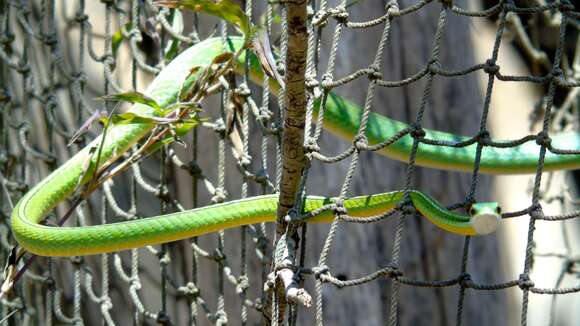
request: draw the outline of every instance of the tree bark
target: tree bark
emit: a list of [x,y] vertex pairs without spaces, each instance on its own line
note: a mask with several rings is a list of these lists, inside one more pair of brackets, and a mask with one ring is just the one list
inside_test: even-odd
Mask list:
[[285,70],[285,105],[283,119],[282,144],[282,171],[277,218],[277,234],[282,235],[286,229],[285,215],[294,205],[299,184],[306,163],[304,147],[304,132],[306,108],[306,96],[305,77],[308,35],[306,26],[307,20],[307,0],[287,1],[287,9],[288,41]]

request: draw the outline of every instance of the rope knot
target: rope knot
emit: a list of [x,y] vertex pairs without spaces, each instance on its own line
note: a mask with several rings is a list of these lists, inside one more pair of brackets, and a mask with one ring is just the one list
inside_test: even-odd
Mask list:
[[541,146],[548,147],[549,147],[551,143],[551,139],[548,134],[547,132],[543,131],[541,132],[539,132],[536,139],[536,143]]
[[168,315],[163,311],[159,311],[156,317],[156,321],[160,324],[165,325],[169,325],[170,323],[170,319]]
[[313,26],[324,27],[327,23],[328,20],[327,19],[329,15],[328,11],[324,10],[319,10],[314,16],[312,20],[312,24]]
[[334,17],[339,24],[344,24],[345,26],[348,22],[349,14],[344,6],[339,6],[335,8],[330,10],[330,14]]
[[320,85],[323,89],[328,90],[331,88],[331,84],[333,80],[332,76],[329,74],[325,74],[322,76],[322,80],[320,84]]
[[225,135],[226,127],[224,122],[223,119],[219,118],[220,119],[216,120],[212,127],[213,130],[223,136]]
[[430,74],[435,75],[441,71],[441,65],[439,61],[435,60],[434,60],[429,63],[428,68]]
[[163,251],[160,251],[159,254],[159,261],[160,265],[165,266],[169,265],[171,261],[171,259],[168,253]]
[[129,31],[128,30],[128,35],[130,39],[134,39],[135,41],[140,42],[142,41],[142,37],[140,29],[134,28]]
[[77,12],[73,18],[75,22],[81,24],[87,22],[89,18],[88,15],[78,12]]
[[171,201],[171,195],[169,190],[166,186],[162,186],[158,188],[155,194],[158,198],[163,200],[167,202]]
[[182,295],[188,296],[192,298],[195,298],[200,295],[199,294],[200,292],[198,287],[192,282],[188,282],[185,286],[179,287],[178,290]]
[[403,274],[401,270],[399,269],[398,265],[394,264],[390,264],[388,267],[388,270],[387,275],[391,278],[396,279],[402,276],[403,276]]
[[381,80],[383,77],[382,73],[380,71],[380,67],[377,65],[374,64],[369,66],[369,71],[370,69],[368,76],[369,80],[373,81],[377,80]]
[[74,256],[69,258],[72,264],[76,266],[80,266],[83,262],[83,260],[81,256]]
[[267,172],[266,169],[262,168],[255,173],[255,181],[258,183],[265,185],[269,184],[268,183],[267,180],[268,182],[269,177]]
[[275,271],[288,270],[295,271],[296,269],[296,268],[292,261],[288,259],[283,259],[281,262],[277,263],[274,267]]
[[483,67],[484,72],[489,73],[487,74],[495,75],[499,72],[500,68],[500,66],[496,64],[490,59],[488,59],[485,63]]
[[451,8],[453,7],[453,0],[439,0],[439,1],[444,7]]
[[55,281],[53,277],[51,276],[47,276],[43,281],[43,282],[47,287],[50,290],[55,290]]
[[30,128],[30,125],[28,121],[24,121],[22,122],[21,122],[17,128],[18,128],[19,133],[25,135],[25,137],[28,133]]
[[397,209],[401,211],[404,215],[414,215],[416,212],[416,210],[412,203],[413,202],[406,200],[408,201],[399,202],[401,203],[397,204]]
[[471,286],[472,282],[472,279],[470,274],[466,272],[463,272],[459,277],[459,283],[462,287],[466,288]]
[[247,154],[248,153],[243,153],[239,159],[238,162],[239,165],[244,168],[248,168],[250,166],[252,158],[251,155]]
[[[466,211],[470,211],[469,210],[473,204],[474,204],[478,201],[471,195],[467,197],[463,203],[457,204],[461,206],[457,206],[460,207],[464,207]],[[448,208],[449,210],[449,207]]]
[[225,311],[224,310],[220,310],[215,313],[216,320],[215,318],[215,324],[218,325],[226,325],[227,323],[227,316]]
[[238,279],[238,283],[236,286],[236,293],[240,294],[242,293],[250,287],[249,280],[247,276],[242,276]]
[[308,152],[320,152],[320,148],[316,141],[316,139],[312,137],[308,137],[304,146],[304,147],[307,151]]
[[394,15],[398,13],[400,11],[398,2],[396,1],[388,1],[385,7],[385,11],[386,11],[389,17]]
[[281,76],[285,76],[286,75],[285,70],[286,67],[285,66],[283,62],[279,62],[276,64],[276,68],[278,72]]
[[291,222],[296,220],[299,216],[298,212],[293,208],[290,208],[284,218],[284,221],[287,223],[291,223]]
[[529,214],[531,218],[536,219],[543,219],[545,216],[541,207],[534,207]]
[[227,194],[227,193],[223,188],[219,187],[214,190],[214,195],[211,199],[212,203],[216,204],[217,203],[221,203],[225,201]]
[[266,130],[270,135],[279,135],[282,133],[283,129],[282,125],[280,123],[273,121],[270,125]]
[[192,176],[199,179],[203,177],[202,172],[202,170],[196,162],[197,161],[190,161],[187,166],[187,170],[190,174]]
[[87,75],[83,72],[82,71],[77,73],[72,77],[75,79],[75,82],[80,82],[78,83],[82,84],[86,83],[87,79]]
[[533,287],[534,287],[534,283],[531,279],[528,273],[523,273],[519,275],[518,286],[523,290],[528,290]]
[[54,34],[48,34],[50,35],[45,35],[43,42],[47,45],[53,47],[57,45],[58,44],[58,40],[56,35]]
[[426,134],[421,125],[420,125],[416,123],[412,123],[410,126],[410,130],[409,134],[414,138],[416,139],[420,139],[424,138]]
[[110,310],[113,308],[113,304],[109,297],[102,297],[100,301],[101,305],[102,308],[106,311]]
[[476,137],[477,141],[482,145],[489,145],[491,142],[490,134],[489,131],[485,130],[481,131],[480,131]]
[[113,67],[115,64],[115,59],[111,54],[107,54],[103,56],[102,60],[103,64],[107,65],[111,67]]
[[45,102],[47,107],[50,108],[56,108],[58,105],[58,101],[55,95],[50,93],[45,96]]
[[314,273],[315,279],[320,279],[320,277],[323,273],[324,274],[328,273],[329,269],[327,265],[320,265],[322,266],[317,266],[312,268],[312,272]]
[[259,115],[257,118],[262,124],[266,124],[267,122],[268,121],[272,119],[273,113],[269,110],[266,108],[261,108],[259,111]]
[[552,78],[560,77],[564,74],[563,70],[559,67],[555,67],[550,74]]
[[226,259],[226,256],[222,250],[216,249],[215,248],[212,259],[213,258],[217,263],[224,263]]
[[130,210],[129,212],[129,216],[128,216],[125,218],[129,221],[136,220],[140,218],[140,216],[135,213],[134,210]]
[[7,46],[15,40],[15,38],[14,34],[10,33],[3,34],[5,35],[0,36],[0,44],[5,44],[3,45]]
[[308,74],[305,79],[305,84],[308,89],[312,89],[320,85],[318,81],[315,77],[310,74]]
[[336,201],[333,207],[333,211],[335,214],[336,215],[340,217],[348,214],[348,210],[344,207],[344,200],[340,199]]
[[18,66],[17,71],[23,75],[29,75],[31,68],[28,64],[24,62],[20,62],[20,63]]
[[358,135],[354,137],[353,141],[355,149],[360,152],[360,151],[365,150],[368,148],[368,141],[365,135]]
[[248,88],[247,84],[244,83],[235,88],[235,93],[240,96],[245,98],[251,95],[251,93],[249,87]]

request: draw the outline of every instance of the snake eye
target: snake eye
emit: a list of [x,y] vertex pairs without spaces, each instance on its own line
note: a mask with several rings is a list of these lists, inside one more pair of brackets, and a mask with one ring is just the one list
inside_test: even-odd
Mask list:
[[472,217],[473,216],[476,214],[476,209],[473,207],[471,207],[469,211],[469,213]]
[[500,215],[502,211],[501,208],[502,207],[497,206],[496,208],[496,212],[499,216]]

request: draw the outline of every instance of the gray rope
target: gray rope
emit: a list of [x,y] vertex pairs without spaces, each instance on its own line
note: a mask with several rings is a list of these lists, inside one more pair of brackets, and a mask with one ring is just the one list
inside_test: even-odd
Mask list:
[[[351,159],[336,204],[327,205],[315,213],[331,210],[336,215],[315,267],[306,267],[306,229],[302,229],[296,277],[316,280],[316,325],[323,325],[325,310],[338,308],[323,305],[323,286],[353,287],[380,279],[390,279],[389,325],[397,325],[397,310],[404,304],[398,294],[402,286],[439,289],[457,287],[458,295],[455,325],[464,325],[465,299],[468,292],[504,290],[517,287],[523,291],[521,325],[527,325],[530,293],[552,296],[550,324],[556,324],[558,295],[580,293],[580,286],[563,282],[567,275],[579,276],[579,260],[568,242],[563,253],[538,253],[533,244],[538,220],[560,223],[566,239],[565,223],[577,221],[580,212],[572,207],[561,214],[545,215],[541,204],[550,200],[572,205],[576,201],[569,189],[550,184],[541,187],[544,156],[548,152],[559,155],[580,154],[576,151],[551,145],[550,133],[577,126],[578,98],[580,83],[580,44],[574,50],[574,57],[564,58],[564,40],[579,30],[580,13],[567,1],[544,2],[534,1],[526,7],[518,7],[514,2],[502,1],[483,11],[470,11],[444,0],[430,60],[400,81],[382,78],[381,62],[391,26],[401,17],[426,9],[434,1],[423,0],[401,10],[393,0],[384,11],[365,21],[351,21],[347,0],[331,8],[325,0],[311,1],[307,67],[308,106],[305,146],[309,160],[300,191],[302,198],[308,193],[306,177],[312,159],[329,164]],[[62,148],[88,116],[101,109],[88,98],[128,89],[141,90],[140,77],[150,78],[167,64],[163,46],[177,40],[181,50],[209,35],[203,30],[180,31],[174,28],[172,10],[157,8],[152,1],[120,1],[106,0],[87,6],[84,0],[79,0],[57,12],[57,1],[0,0],[0,6],[0,106],[0,167],[2,187],[0,198],[1,258],[5,258],[12,244],[7,225],[11,202],[21,197],[25,190],[82,148],[94,133],[93,129],[70,147]],[[470,189],[464,201],[450,206],[460,210],[477,199],[480,156],[485,147],[508,148],[533,141],[542,146],[530,207],[502,214],[503,219],[530,216],[525,262],[520,278],[496,283],[482,283],[469,274],[470,239],[466,237],[458,275],[446,279],[428,280],[410,278],[399,267],[406,218],[417,213],[406,201],[390,212],[363,220],[352,218],[340,203],[347,198],[361,152],[382,150],[408,134],[415,141],[407,172],[405,191],[411,190],[416,150],[424,145],[460,148],[476,144],[477,148]],[[112,325],[128,320],[134,324],[150,323],[177,324],[183,321],[195,325],[206,319],[213,324],[225,324],[238,310],[241,325],[251,324],[264,307],[266,294],[249,290],[265,284],[274,254],[268,245],[274,242],[265,224],[241,228],[240,241],[225,241],[223,232],[212,246],[195,238],[186,246],[171,245],[83,259],[41,260],[28,272],[10,297],[2,299],[1,315],[10,317],[14,324],[92,324],[92,317],[83,313],[89,310],[105,324]],[[242,99],[240,135],[243,141],[243,155],[232,162],[238,167],[237,177],[230,177],[225,117],[193,132],[192,155],[185,159],[181,151],[170,149],[162,157],[161,176],[152,173],[148,163],[133,166],[130,175],[120,177],[118,185],[129,179],[128,197],[118,193],[118,189],[107,182],[100,194],[76,211],[78,225],[136,219],[149,196],[157,197],[164,213],[189,206],[171,194],[175,166],[191,175],[193,188],[190,203],[194,207],[231,198],[242,198],[276,191],[280,180],[281,166],[279,111],[269,99],[267,78],[262,85],[262,96],[249,86],[247,77],[224,88],[223,102],[235,97]],[[478,72],[487,73],[488,82],[479,132],[458,142],[443,142],[423,137],[421,123],[434,77],[453,78]],[[374,223],[399,214],[390,264],[349,280],[335,277],[329,257],[340,223]],[[533,83],[547,88],[546,96],[534,113],[542,123],[542,132],[503,142],[491,141],[486,123],[495,80]],[[359,132],[346,151],[333,155],[317,145],[322,135],[323,113],[313,120],[314,101],[319,95],[323,104],[331,91],[365,77],[370,78]],[[456,68],[444,67],[437,61],[445,17],[450,13],[466,17],[499,17],[493,51],[487,62]],[[363,137],[377,87],[394,88],[409,86],[419,81],[426,84],[414,125],[379,144],[371,144]],[[360,30],[383,25],[383,33],[372,65],[335,77],[336,63],[341,59],[338,50],[344,30]],[[526,59],[544,69],[533,75],[511,75],[496,61],[504,30],[511,32]],[[527,29],[526,18],[535,14],[552,27],[559,27],[559,40],[554,55],[538,46]],[[552,288],[535,286],[531,276],[534,260],[546,257],[562,261]],[[218,140],[217,177],[203,165],[198,151],[200,139],[208,134]],[[268,1],[265,12],[266,26],[272,41],[276,40],[275,15],[284,15],[283,5]],[[118,79],[123,51],[128,51],[132,62],[130,86]],[[323,31],[335,21],[327,62],[320,62]],[[208,294],[205,269],[217,270],[217,298]],[[281,26],[279,70],[283,75],[287,43],[286,26]],[[99,67],[104,86],[95,87],[88,72],[94,62]],[[104,17],[103,27],[88,18],[88,8],[96,8]],[[298,324],[298,307],[292,305],[285,317],[290,325]],[[114,55],[111,38],[119,30],[124,44]],[[313,214],[295,214],[290,227],[297,227]],[[259,20],[252,1],[245,1],[245,13]],[[260,265],[259,276],[254,277],[250,264],[256,258]],[[280,311],[274,301],[272,317],[276,325]],[[260,135],[259,147],[250,143],[254,132]],[[153,273],[146,267],[152,260],[157,267]],[[225,256],[233,246],[240,255]],[[219,29],[221,37],[227,35],[223,23]],[[320,64],[326,65],[326,71],[319,76]],[[241,180],[240,186],[232,191],[235,180]],[[148,297],[151,289],[161,296]],[[558,91],[566,96],[560,102]],[[126,312],[123,320],[117,311]]]

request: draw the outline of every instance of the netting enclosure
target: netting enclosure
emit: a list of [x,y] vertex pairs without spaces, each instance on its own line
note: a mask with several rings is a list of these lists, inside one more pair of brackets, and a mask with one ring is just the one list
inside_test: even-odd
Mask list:
[[[305,92],[304,128],[283,124],[301,103],[285,103],[283,94],[269,94],[267,78],[262,85],[252,84],[246,74],[221,84],[221,92],[205,99],[201,107],[207,122],[184,137],[185,147],[175,143],[142,161],[103,186],[77,208],[68,225],[80,226],[136,219],[279,191],[294,178],[298,198],[309,194],[345,198],[363,194],[416,189],[430,194],[450,208],[462,213],[473,201],[500,200],[491,187],[491,178],[480,174],[480,157],[486,147],[513,147],[525,142],[536,142],[542,147],[531,186],[520,184],[517,192],[529,194],[522,207],[502,212],[503,224],[521,220],[516,233],[524,235],[523,260],[514,273],[505,271],[510,235],[471,238],[449,234],[422,220],[408,202],[359,226],[339,204],[327,207],[338,216],[330,225],[304,226],[293,209],[276,223],[251,225],[174,243],[97,256],[36,259],[2,301],[2,315],[8,325],[96,324],[239,325],[256,324],[401,325],[577,324],[579,295],[578,216],[573,173],[543,171],[545,152],[567,155],[579,154],[577,148],[554,148],[549,138],[559,132],[578,129],[580,54],[578,7],[567,1],[501,1],[477,10],[460,1],[244,1],[238,2],[252,21],[268,31],[281,76],[298,78]],[[152,1],[54,1],[0,0],[0,236],[2,262],[7,260],[15,243],[10,230],[11,209],[24,193],[86,145],[101,129],[97,126],[68,146],[75,133],[96,112],[113,110],[114,104],[93,98],[129,90],[144,90],[164,67],[181,52],[207,38],[240,34],[233,26],[204,14],[159,7]],[[497,90],[512,83],[536,85],[537,105],[510,119],[528,121],[538,129],[509,142],[492,142],[487,125]],[[333,91],[363,106],[361,127],[351,142],[336,139],[322,127],[322,118],[313,116],[314,100],[326,98]],[[473,167],[469,173],[439,171],[415,166],[417,148],[428,145],[456,148],[476,147]],[[377,112],[408,123],[410,127],[382,143],[369,146],[364,135],[369,112]],[[403,137],[412,138],[413,148],[405,164],[381,157],[376,152]],[[517,75],[498,58],[512,40],[530,71]],[[472,137],[454,144],[423,137],[424,128],[443,130]],[[484,38],[480,21],[493,27],[482,60],[475,58],[471,37]],[[558,251],[544,251],[537,232],[556,224]],[[289,272],[294,283],[288,288],[277,286],[271,275]],[[548,297],[550,303],[537,315],[531,302],[538,297]],[[50,215],[47,224],[56,224],[74,199]],[[305,136],[289,154],[289,132]],[[555,281],[533,271],[548,264]],[[304,23],[307,36],[301,43],[292,38]],[[558,202],[564,211],[544,210],[547,204]],[[232,110],[231,98],[239,99],[241,110]],[[287,164],[304,167],[290,175]],[[483,92],[478,88],[477,77],[484,80]]]

